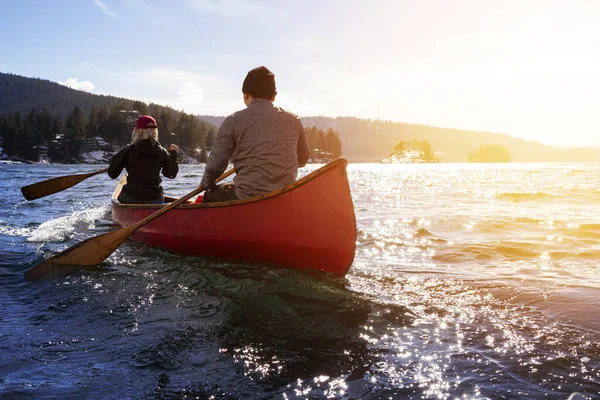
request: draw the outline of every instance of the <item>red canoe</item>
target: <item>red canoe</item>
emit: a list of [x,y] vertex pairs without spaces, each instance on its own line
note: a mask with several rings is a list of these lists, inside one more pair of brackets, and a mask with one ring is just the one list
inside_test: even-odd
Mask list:
[[[132,239],[178,253],[257,262],[271,263],[289,267],[316,269],[344,276],[353,262],[356,242],[356,219],[346,172],[347,160],[339,159],[328,164],[283,189],[259,197],[228,202],[202,204],[186,203],[145,225],[132,235]],[[126,179],[124,176],[112,196],[112,219],[124,227],[139,221],[156,211],[161,205],[142,205],[122,204],[116,200]]]

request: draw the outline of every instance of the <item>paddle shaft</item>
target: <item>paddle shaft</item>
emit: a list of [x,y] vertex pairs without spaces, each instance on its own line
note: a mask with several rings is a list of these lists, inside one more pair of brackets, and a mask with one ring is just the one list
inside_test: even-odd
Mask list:
[[21,188],[21,191],[26,200],[33,200],[56,193],[71,187],[92,176],[107,172],[108,168],[107,168],[89,173],[64,176],[50,179],[32,184]]
[[[199,186],[199,187],[175,201],[166,206],[162,208],[158,211],[152,214],[138,222],[126,228],[131,229],[131,234],[137,230],[146,224],[150,222],[159,217],[165,213],[178,206],[188,200],[192,197],[206,190],[203,186]],[[228,177],[234,173],[234,169],[232,168],[221,175],[217,180],[218,182]]]
[[[129,226],[123,228],[90,238],[69,248],[27,271],[25,275],[26,279],[36,279],[41,278],[50,274],[58,274],[70,273],[81,268],[92,269],[107,258],[111,254],[132,234],[143,226],[170,211],[194,196],[205,190],[205,188],[201,186],[177,200],[163,207],[159,210],[138,222]],[[217,180],[217,183],[234,173],[234,169],[230,169],[221,175]]]

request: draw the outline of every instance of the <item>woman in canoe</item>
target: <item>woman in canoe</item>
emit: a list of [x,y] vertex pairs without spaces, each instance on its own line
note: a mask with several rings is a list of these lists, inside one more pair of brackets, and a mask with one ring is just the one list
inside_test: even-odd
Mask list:
[[149,203],[164,203],[164,193],[161,184],[160,171],[166,177],[172,179],[176,177],[178,172],[178,146],[171,144],[167,150],[158,143],[158,130],[156,121],[151,115],[143,115],[138,118],[132,134],[132,143],[114,155],[109,165],[108,174],[112,179],[116,179],[124,168],[128,174],[127,180],[118,199],[122,203],[132,204]]

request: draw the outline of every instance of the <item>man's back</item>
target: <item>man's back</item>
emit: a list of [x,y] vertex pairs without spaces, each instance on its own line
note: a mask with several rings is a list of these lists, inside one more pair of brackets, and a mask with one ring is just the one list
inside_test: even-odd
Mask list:
[[[205,201],[227,201],[258,196],[280,189],[294,182],[297,176],[298,167],[305,166],[309,156],[308,144],[305,131],[298,117],[272,104],[277,95],[274,74],[265,67],[261,66],[249,71],[242,86],[242,90],[247,108],[227,117],[220,128],[212,148],[200,185],[209,189],[205,196]],[[229,161],[233,163],[236,174],[233,185],[227,183],[216,186],[216,179],[226,168]]]
[[299,145],[299,140],[304,137],[304,129],[298,117],[275,106],[271,101],[264,99],[255,99],[248,108],[235,113],[229,117],[227,123],[237,145],[231,159],[236,171],[234,182],[236,186],[236,195],[241,198],[256,196],[279,189],[296,181],[298,166],[304,166],[308,158],[308,149],[304,150],[304,146]]

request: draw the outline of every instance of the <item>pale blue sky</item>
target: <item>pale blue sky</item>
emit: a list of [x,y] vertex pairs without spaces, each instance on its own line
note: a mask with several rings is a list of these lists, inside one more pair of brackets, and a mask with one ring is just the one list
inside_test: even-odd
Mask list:
[[506,0],[297,0],[174,0],[170,1],[144,0],[1,0],[0,5],[0,71],[52,80],[88,91],[156,102],[199,114],[225,115],[243,107],[240,85],[248,69],[264,64],[275,73],[279,93],[276,103],[300,115],[353,116],[467,129],[494,131],[552,144],[600,146],[600,1]]

